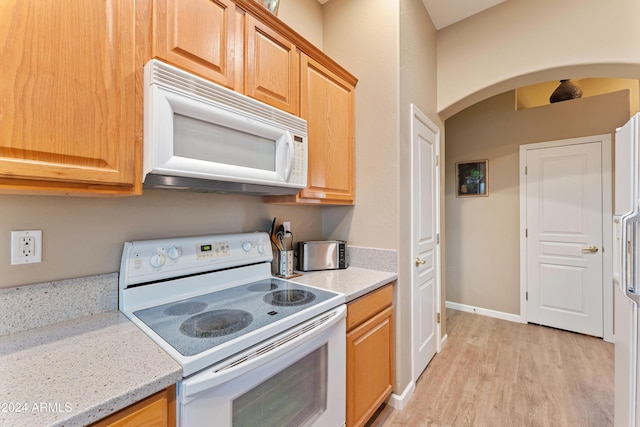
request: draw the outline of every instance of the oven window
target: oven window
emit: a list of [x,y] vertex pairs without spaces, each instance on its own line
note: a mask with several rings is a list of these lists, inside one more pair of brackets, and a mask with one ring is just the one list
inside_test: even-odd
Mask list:
[[270,171],[275,171],[276,141],[216,124],[188,117],[174,113],[174,152],[176,156],[230,165]]
[[232,426],[237,427],[260,427],[309,426],[326,410],[327,400],[327,344],[321,347],[237,398],[233,402],[233,417]]

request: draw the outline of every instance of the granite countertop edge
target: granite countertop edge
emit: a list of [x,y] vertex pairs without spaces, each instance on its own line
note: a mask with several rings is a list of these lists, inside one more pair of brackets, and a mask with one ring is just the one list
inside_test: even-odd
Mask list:
[[342,293],[345,295],[345,302],[349,303],[389,283],[397,280],[398,274],[394,272],[388,272],[357,267],[348,267],[347,269],[306,272],[298,272],[303,275],[290,279],[293,281],[311,286]]
[[82,426],[93,423],[172,385],[182,379],[182,370],[179,364],[158,346],[119,311],[109,311],[0,337],[0,405],[5,406],[5,411],[0,410],[0,425],[25,426]]

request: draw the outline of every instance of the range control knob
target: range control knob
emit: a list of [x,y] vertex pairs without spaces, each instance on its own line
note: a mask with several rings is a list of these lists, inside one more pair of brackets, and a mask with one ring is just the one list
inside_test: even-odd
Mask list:
[[261,242],[258,247],[258,251],[260,254],[264,254],[266,250],[266,248],[265,244]]
[[151,267],[155,268],[159,268],[163,266],[165,262],[165,255],[159,253],[152,256],[149,261]]
[[252,246],[250,242],[248,241],[244,241],[241,246],[242,246],[242,248],[245,252],[249,252],[250,251]]
[[169,259],[176,261],[182,254],[182,250],[180,247],[172,246],[168,248],[166,252]]

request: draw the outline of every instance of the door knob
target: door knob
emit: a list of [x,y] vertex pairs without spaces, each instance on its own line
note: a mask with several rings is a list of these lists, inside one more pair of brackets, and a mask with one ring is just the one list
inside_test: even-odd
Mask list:
[[590,246],[582,248],[582,252],[585,253],[594,253],[598,252],[599,248],[596,246]]
[[416,258],[415,262],[416,266],[418,266],[422,264],[426,264],[426,261],[419,258]]

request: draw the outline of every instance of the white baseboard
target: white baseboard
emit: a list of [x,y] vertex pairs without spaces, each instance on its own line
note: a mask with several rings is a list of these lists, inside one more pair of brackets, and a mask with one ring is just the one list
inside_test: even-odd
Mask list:
[[[393,393],[389,397],[386,402],[387,404],[396,410],[403,410],[406,406],[414,393],[416,388],[415,382],[411,381],[407,386],[401,395]],[[447,342],[448,338],[448,334],[446,334],[441,338],[440,345],[438,352],[442,351]]]
[[415,387],[415,382],[411,381],[400,396],[394,393],[388,398],[386,403],[390,406],[396,410],[402,410],[405,408],[415,391],[416,385]]
[[442,351],[447,343],[448,339],[448,334],[445,334],[444,337],[441,338],[441,340],[439,348],[438,353]]
[[448,301],[446,301],[446,308],[449,308],[462,311],[478,314],[486,316],[519,323],[525,323],[522,319],[520,315],[508,313],[501,312],[483,308],[466,305]]

